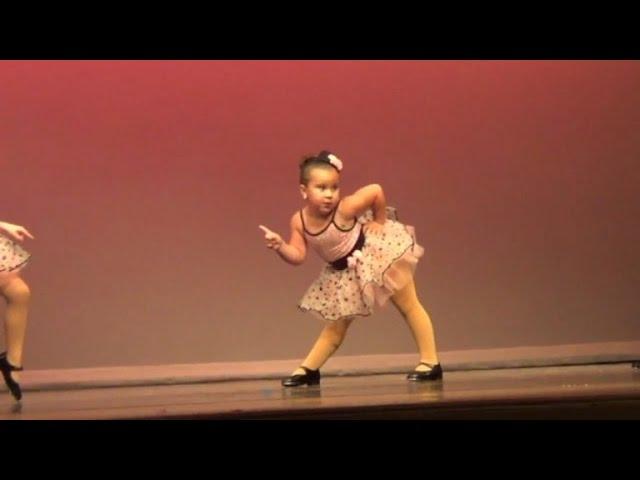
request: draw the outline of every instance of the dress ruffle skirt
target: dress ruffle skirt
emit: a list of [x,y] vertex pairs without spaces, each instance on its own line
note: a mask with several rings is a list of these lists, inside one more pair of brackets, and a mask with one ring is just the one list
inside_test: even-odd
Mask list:
[[[324,320],[331,321],[358,316],[367,316],[372,314],[375,307],[382,307],[394,293],[402,289],[413,276],[419,259],[424,255],[424,248],[417,244],[414,227],[400,223],[397,219],[396,208],[387,207],[387,219],[380,234],[366,234],[364,245],[353,253],[348,260],[349,267],[343,270],[338,270],[328,264],[322,270],[319,276],[311,285],[297,306],[303,311],[310,312]],[[357,219],[362,226],[373,219],[373,214],[371,209]]]
[[27,264],[31,256],[23,247],[9,238],[1,234],[0,235],[0,281],[24,268]]

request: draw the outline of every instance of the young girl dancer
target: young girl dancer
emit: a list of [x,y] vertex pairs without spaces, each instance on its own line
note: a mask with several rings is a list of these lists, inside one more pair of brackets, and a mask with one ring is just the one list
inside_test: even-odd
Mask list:
[[420,364],[406,377],[412,381],[440,380],[444,375],[437,355],[433,329],[429,316],[417,298],[413,276],[418,260],[423,254],[423,248],[417,244],[413,227],[398,222],[394,207],[388,207],[382,187],[376,184],[368,185],[341,199],[339,185],[343,164],[339,158],[327,151],[322,151],[318,155],[305,158],[300,164],[300,192],[305,204],[301,210],[293,214],[290,221],[291,235],[287,244],[280,235],[261,225],[267,247],[276,251],[283,260],[293,265],[302,265],[309,245],[327,264],[299,302],[299,308],[322,318],[326,323],[319,337],[301,366],[281,382],[284,386],[315,385],[320,383],[320,368],[340,346],[354,317],[372,315],[375,306],[381,307],[389,298],[405,319],[414,336],[420,352]]
[[31,255],[13,240],[22,241],[26,238],[34,238],[24,227],[5,222],[0,222],[0,292],[7,302],[5,324],[5,328],[7,348],[6,352],[0,353],[0,371],[10,392],[18,402],[22,398],[22,394],[19,382],[19,373],[22,369],[23,350],[27,321],[30,293],[30,289],[20,275],[20,271],[25,267]]

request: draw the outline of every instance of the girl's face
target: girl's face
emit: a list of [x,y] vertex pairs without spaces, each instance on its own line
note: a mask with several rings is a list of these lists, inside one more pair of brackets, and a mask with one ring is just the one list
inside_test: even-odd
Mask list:
[[332,167],[330,168],[313,168],[309,173],[309,180],[307,185],[301,185],[301,192],[308,205],[318,213],[322,215],[328,214],[334,209],[338,202],[340,197],[339,184],[340,174]]

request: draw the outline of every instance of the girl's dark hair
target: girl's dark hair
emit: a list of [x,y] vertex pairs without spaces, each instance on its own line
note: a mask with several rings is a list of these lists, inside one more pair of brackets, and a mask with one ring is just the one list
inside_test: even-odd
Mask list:
[[309,180],[309,173],[313,167],[319,167],[324,168],[329,167],[333,168],[338,171],[336,167],[330,163],[328,156],[332,153],[326,150],[324,150],[316,155],[312,155],[306,156],[301,160],[299,165],[300,171],[300,183],[306,185]]

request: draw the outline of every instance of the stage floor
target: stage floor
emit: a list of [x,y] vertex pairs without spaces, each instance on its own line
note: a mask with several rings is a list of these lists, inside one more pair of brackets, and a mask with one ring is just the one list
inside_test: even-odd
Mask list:
[[6,391],[0,394],[0,419],[293,419],[552,419],[640,419],[640,369],[631,368],[629,363],[535,368],[457,371],[446,372],[443,382],[423,384],[407,382],[402,374],[331,377],[323,378],[321,386],[284,389],[274,380],[236,381],[196,384],[66,390],[27,391],[21,403],[17,405]]

